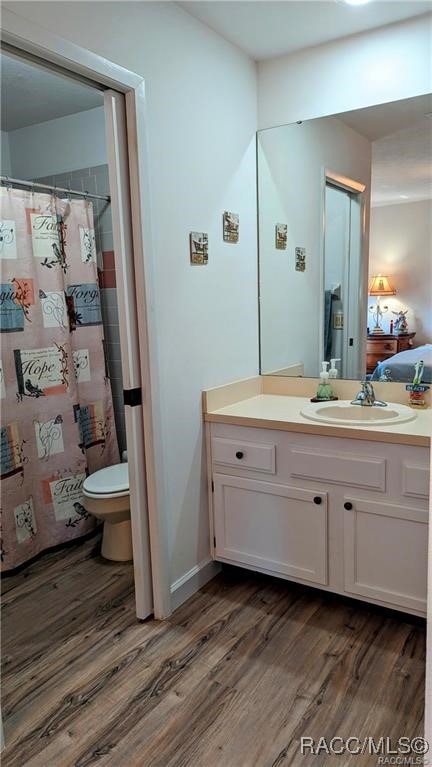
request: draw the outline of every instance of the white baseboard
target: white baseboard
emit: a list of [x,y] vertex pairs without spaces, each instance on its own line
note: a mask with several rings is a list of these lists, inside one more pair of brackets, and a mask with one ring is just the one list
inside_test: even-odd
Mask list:
[[201,588],[221,571],[221,565],[213,560],[209,557],[199,563],[174,582],[171,586],[171,606],[173,612],[184,602]]

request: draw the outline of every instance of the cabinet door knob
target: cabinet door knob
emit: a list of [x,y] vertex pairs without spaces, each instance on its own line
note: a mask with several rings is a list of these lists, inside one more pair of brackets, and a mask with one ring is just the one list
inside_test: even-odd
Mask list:
[[244,457],[244,455],[243,451],[237,451],[236,454],[236,458],[240,460]]
[[351,502],[348,501],[344,503],[344,508],[349,511],[352,510],[353,506]]
[[320,505],[322,502],[322,498],[319,496],[315,496],[314,499],[313,498],[315,504]]

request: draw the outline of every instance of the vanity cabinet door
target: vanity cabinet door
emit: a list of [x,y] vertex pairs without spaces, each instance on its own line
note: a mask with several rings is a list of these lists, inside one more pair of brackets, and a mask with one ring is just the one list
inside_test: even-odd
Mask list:
[[396,608],[412,609],[421,613],[426,613],[427,576],[428,512],[424,510],[387,503],[375,502],[345,496],[344,503],[344,571],[345,589],[347,593],[375,599],[383,603]]
[[237,563],[318,584],[324,585],[328,584],[327,547],[327,496],[325,492],[313,491],[246,478],[214,474],[214,513],[215,557]]

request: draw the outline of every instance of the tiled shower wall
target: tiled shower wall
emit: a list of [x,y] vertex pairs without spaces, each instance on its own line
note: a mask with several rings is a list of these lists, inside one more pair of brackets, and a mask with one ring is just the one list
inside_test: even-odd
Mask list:
[[[107,354],[107,361],[111,381],[116,427],[120,453],[126,448],[126,439],[123,398],[123,386],[121,364],[118,310],[114,260],[111,209],[109,203],[101,200],[93,200],[95,234],[101,297],[101,304]],[[36,179],[42,183],[92,193],[104,195],[109,193],[108,165],[101,165],[52,176]]]

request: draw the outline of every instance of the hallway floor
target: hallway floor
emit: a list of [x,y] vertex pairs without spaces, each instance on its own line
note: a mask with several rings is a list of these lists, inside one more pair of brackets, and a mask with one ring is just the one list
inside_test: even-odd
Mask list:
[[347,601],[275,579],[235,570],[219,576],[181,607],[167,622],[137,622],[134,616],[132,566],[104,562],[97,553],[97,540],[93,539],[66,551],[48,555],[17,575],[3,580],[2,623],[3,712],[6,742],[2,767],[85,767],[93,765],[116,767],[268,767],[377,766],[378,756],[301,756],[300,736],[399,738],[423,735],[425,627],[421,621]]

